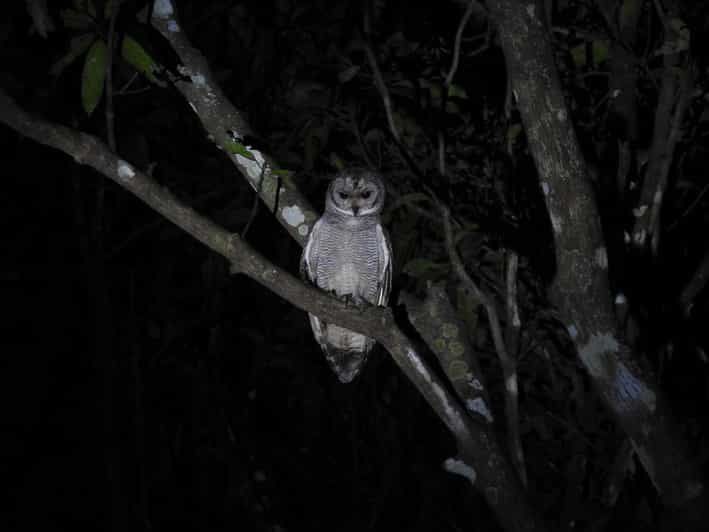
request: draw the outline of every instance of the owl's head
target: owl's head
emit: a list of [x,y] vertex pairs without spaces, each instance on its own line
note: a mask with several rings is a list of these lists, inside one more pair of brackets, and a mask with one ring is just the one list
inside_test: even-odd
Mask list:
[[348,169],[337,174],[328,189],[326,200],[326,211],[346,216],[360,217],[378,215],[382,209],[385,197],[385,188],[383,183],[377,175],[369,171],[361,169]]

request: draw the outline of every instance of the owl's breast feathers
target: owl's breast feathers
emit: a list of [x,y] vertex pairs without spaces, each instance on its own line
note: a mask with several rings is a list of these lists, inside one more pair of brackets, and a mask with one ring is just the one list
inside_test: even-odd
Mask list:
[[[303,253],[300,272],[308,279],[322,289],[342,297],[350,296],[355,303],[363,300],[371,304],[386,306],[391,286],[391,248],[387,237],[377,218],[357,227],[323,217],[314,226]],[[328,360],[342,382],[350,382],[359,372],[374,344],[373,340],[365,336],[332,324],[326,323],[310,314],[311,325],[316,339],[324,351]]]
[[351,296],[355,300],[363,300],[375,305],[380,304],[381,283],[386,263],[391,260],[385,256],[387,251],[382,245],[381,239],[386,237],[378,223],[365,228],[353,231],[347,226],[342,227],[323,219],[316,224],[304,253],[305,271],[308,278],[322,289],[334,293],[339,296]]

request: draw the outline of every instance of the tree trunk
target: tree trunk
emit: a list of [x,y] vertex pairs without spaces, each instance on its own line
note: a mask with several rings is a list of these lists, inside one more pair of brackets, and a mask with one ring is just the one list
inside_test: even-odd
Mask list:
[[702,484],[688,462],[686,450],[671,422],[667,404],[660,394],[651,371],[635,357],[617,334],[607,273],[607,255],[591,182],[568,114],[540,4],[534,1],[504,0],[488,0],[491,15],[496,23],[507,64],[508,73],[539,175],[554,232],[557,272],[551,287],[551,298],[559,310],[584,366],[588,371],[600,396],[618,423],[631,439],[638,456],[665,502],[678,504],[693,498],[701,492]]

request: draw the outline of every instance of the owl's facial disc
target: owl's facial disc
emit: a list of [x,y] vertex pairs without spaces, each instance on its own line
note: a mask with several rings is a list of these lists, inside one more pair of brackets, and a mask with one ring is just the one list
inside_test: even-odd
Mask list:
[[337,177],[330,187],[330,196],[331,204],[335,211],[344,214],[351,216],[364,216],[370,214],[376,214],[381,208],[382,199],[378,187],[369,178],[349,177]]
[[328,208],[332,211],[345,216],[359,217],[380,214],[384,200],[384,191],[377,177],[369,174],[361,175],[355,173],[354,175],[341,175],[335,178],[328,189]]

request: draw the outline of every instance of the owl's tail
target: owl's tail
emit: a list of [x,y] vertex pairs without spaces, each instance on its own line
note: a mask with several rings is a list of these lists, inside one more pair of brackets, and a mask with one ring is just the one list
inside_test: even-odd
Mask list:
[[342,383],[348,383],[353,381],[361,371],[365,364],[370,350],[364,351],[357,351],[340,349],[330,346],[325,346],[323,349],[326,359],[334,372]]
[[315,337],[323,350],[326,358],[331,367],[341,382],[348,383],[355,379],[360,372],[366,361],[369,353],[376,342],[369,337],[335,325],[323,322],[317,317],[310,315],[310,320]]

